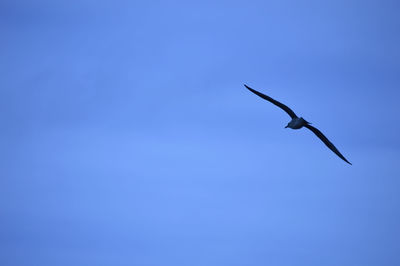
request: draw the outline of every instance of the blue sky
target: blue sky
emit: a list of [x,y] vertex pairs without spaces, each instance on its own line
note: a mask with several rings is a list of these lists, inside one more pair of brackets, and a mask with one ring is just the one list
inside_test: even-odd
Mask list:
[[[0,261],[1,265],[194,265],[399,265],[400,211],[400,178],[399,104],[400,66],[399,3],[395,1],[214,1],[5,1],[0,2],[0,120],[2,124],[0,150]],[[295,131],[283,128],[290,119],[284,112],[247,91],[243,82],[287,104],[322,131],[354,165],[346,165],[307,129]]]

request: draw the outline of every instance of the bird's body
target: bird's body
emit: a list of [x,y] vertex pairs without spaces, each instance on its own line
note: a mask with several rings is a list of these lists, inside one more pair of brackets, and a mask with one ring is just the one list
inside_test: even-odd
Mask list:
[[329,148],[338,156],[343,160],[349,164],[351,164],[338,150],[326,137],[327,136],[323,135],[321,131],[314,127],[307,121],[303,118],[302,117],[298,117],[290,108],[283,104],[266,95],[255,90],[251,88],[246,85],[244,85],[246,88],[255,94],[264,99],[270,102],[284,110],[292,119],[287,125],[285,128],[298,129],[305,127],[312,131],[315,135],[323,141],[325,145]]
[[292,119],[285,128],[298,129],[302,128],[302,127],[307,125],[310,124],[310,123],[306,121],[306,120],[301,117],[296,117]]

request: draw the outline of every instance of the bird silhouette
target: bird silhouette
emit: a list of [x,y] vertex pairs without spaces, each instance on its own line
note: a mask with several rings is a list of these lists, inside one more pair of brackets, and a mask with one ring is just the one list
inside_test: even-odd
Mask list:
[[287,125],[285,128],[298,129],[305,127],[312,131],[322,142],[338,156],[343,160],[349,164],[352,165],[339,151],[328,139],[321,131],[314,127],[310,125],[312,123],[307,122],[304,118],[300,117],[299,117],[287,106],[278,101],[277,101],[270,97],[251,88],[245,84],[244,85],[245,87],[252,92],[262,98],[270,102],[284,110],[292,119]]

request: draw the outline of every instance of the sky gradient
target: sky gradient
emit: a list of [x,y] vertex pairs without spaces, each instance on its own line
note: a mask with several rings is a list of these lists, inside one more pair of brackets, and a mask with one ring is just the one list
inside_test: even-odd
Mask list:
[[[355,266],[400,266],[400,139],[400,89],[400,5],[398,1],[118,1],[19,1],[3,0],[0,4],[0,120],[2,125],[0,143],[0,264],[9,266],[46,265],[137,265],[160,266],[198,265]],[[246,90],[244,83],[284,103],[324,133],[353,165],[346,164],[332,152],[310,131],[284,129],[291,118],[283,111]]]

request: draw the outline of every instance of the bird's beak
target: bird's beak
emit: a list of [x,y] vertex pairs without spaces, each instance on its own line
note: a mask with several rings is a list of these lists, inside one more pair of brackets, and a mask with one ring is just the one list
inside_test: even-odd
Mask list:
[[288,126],[285,126],[285,128],[288,128]]

